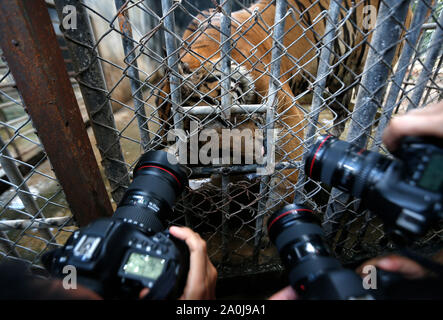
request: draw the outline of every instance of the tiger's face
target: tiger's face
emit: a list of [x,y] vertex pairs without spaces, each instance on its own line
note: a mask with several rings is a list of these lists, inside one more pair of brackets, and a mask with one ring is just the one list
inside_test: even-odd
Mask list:
[[[181,90],[182,106],[195,106],[212,105],[221,106],[222,95],[221,80],[225,77],[219,68],[219,64],[205,63],[196,70],[191,70],[186,63],[179,63],[179,72],[183,78]],[[231,79],[230,92],[233,104],[254,104],[259,103],[259,99],[254,87],[254,80],[250,73],[246,68],[235,63],[231,63],[231,72],[230,77]]]
[[[192,130],[191,121],[198,124],[198,130],[207,129],[214,129],[221,140],[223,129],[236,129],[240,130],[247,129],[253,130],[265,123],[262,115],[255,113],[250,114],[238,113],[231,113],[230,118],[223,118],[220,113],[221,109],[222,93],[222,80],[224,76],[219,67],[220,63],[216,64],[210,62],[202,65],[195,70],[191,70],[186,63],[180,62],[178,69],[181,79],[180,91],[181,95],[181,107],[184,107],[183,128],[188,133]],[[261,102],[261,98],[255,89],[253,77],[247,69],[233,62],[231,65],[230,82],[231,81],[229,94],[232,96],[232,105],[244,105],[257,104]],[[172,107],[167,98],[162,101],[157,100],[157,106],[160,117],[168,123],[163,134],[173,128],[173,116]],[[232,146],[232,152],[239,147],[243,156],[245,145],[239,146]],[[212,107],[212,111],[203,113],[198,109]],[[220,139],[220,154],[223,152],[222,147],[222,142]],[[162,91],[169,92],[169,87]],[[205,142],[199,142],[200,146]]]

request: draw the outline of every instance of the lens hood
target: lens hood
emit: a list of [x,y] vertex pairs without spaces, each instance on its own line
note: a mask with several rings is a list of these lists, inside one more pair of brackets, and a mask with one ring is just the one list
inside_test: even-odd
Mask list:
[[271,215],[268,220],[267,225],[269,237],[273,240],[279,234],[288,226],[298,222],[303,223],[312,223],[320,225],[320,219],[315,215],[313,210],[310,209],[303,205],[293,204],[289,204],[278,210]]
[[155,151],[150,151],[143,154],[134,169],[134,178],[140,173],[142,169],[149,168],[156,168],[162,170],[172,176],[177,183],[179,187],[179,194],[189,185],[187,174],[183,166],[179,164],[172,164],[168,159],[173,156],[164,151],[157,150]]

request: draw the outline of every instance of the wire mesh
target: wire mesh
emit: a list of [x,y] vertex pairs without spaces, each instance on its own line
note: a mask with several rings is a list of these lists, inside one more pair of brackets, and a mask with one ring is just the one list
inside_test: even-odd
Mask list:
[[[357,199],[350,198],[302,175],[303,160],[315,136],[326,132],[388,154],[381,142],[381,133],[391,117],[442,99],[442,72],[441,23],[442,1],[318,1],[161,0],[93,1],[54,0],[60,22],[65,20],[64,6],[76,6],[79,25],[71,29],[60,23],[55,28],[65,36],[69,65],[80,106],[88,112],[92,132],[90,136],[97,148],[114,202],[118,203],[129,182],[128,175],[144,151],[163,149],[174,153],[188,169],[191,185],[175,206],[175,219],[167,223],[190,226],[208,242],[208,254],[223,276],[254,273],[274,269],[279,263],[278,255],[268,239],[265,228],[268,216],[283,205],[295,201],[306,202],[321,215],[333,252],[344,262],[353,262],[393,249],[386,239],[381,219],[360,207]],[[26,209],[10,209],[19,192],[18,185],[2,180],[10,191],[0,216],[2,256],[15,256],[14,249],[35,265],[43,248],[23,242],[25,238],[37,239],[46,247],[62,243],[71,222],[67,206],[59,189],[50,194],[40,192],[22,191],[37,197],[38,209],[34,215]],[[31,126],[31,119],[23,112],[11,122],[0,106],[2,139],[11,156],[4,153],[2,157],[29,169],[23,175],[26,182],[38,176],[48,180],[46,184],[56,186],[56,178],[41,168],[49,164]],[[13,93],[12,79],[6,66],[1,68],[1,101],[22,108],[18,92]],[[37,231],[24,223],[21,231],[11,230],[15,220],[39,221],[44,218],[60,217],[59,224],[42,225]],[[441,244],[443,230],[437,227],[415,245],[422,248]],[[40,160],[30,164],[22,158],[22,139],[40,151]],[[53,206],[58,208],[56,214],[48,213]],[[208,140],[216,145],[208,151]],[[47,229],[54,236],[48,241]]]
[[0,206],[0,260],[6,258],[17,259],[25,262],[38,273],[44,273],[40,263],[40,257],[46,251],[61,245],[66,241],[72,230],[73,226],[72,217],[64,196],[63,190],[59,186],[43,147],[32,125],[32,121],[28,115],[19,93],[15,87],[14,80],[6,64],[2,63],[0,67],[1,76],[0,103],[1,117],[0,149],[1,155],[0,159],[1,171],[0,183],[1,187]]

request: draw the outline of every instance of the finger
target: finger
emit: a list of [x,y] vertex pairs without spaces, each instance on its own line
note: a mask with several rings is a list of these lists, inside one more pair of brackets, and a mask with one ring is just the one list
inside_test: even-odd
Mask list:
[[216,285],[218,274],[217,270],[211,262],[208,256],[207,258],[207,281],[208,295],[208,299],[215,299],[215,293]]
[[180,227],[172,226],[169,230],[172,235],[181,240],[185,241],[190,251],[191,259],[190,264],[194,260],[196,264],[195,266],[202,267],[206,267],[206,261],[207,257],[206,250],[206,243],[199,235],[199,234],[186,227]]
[[362,276],[364,275],[363,270],[364,266],[368,265],[372,265],[389,272],[395,272],[400,273],[409,278],[419,278],[425,276],[428,271],[415,262],[405,257],[396,255],[389,255],[391,256],[380,257],[374,258],[366,262],[356,269],[356,272]]
[[190,251],[190,264],[186,287],[184,296],[188,299],[193,299],[198,298],[198,296],[202,294],[205,288],[203,285],[206,282],[207,272],[206,268],[207,262],[206,243],[199,235],[188,228],[184,227],[170,227],[169,231],[173,236],[186,242]]
[[175,237],[179,239],[184,241],[194,233],[192,230],[186,227],[171,226],[169,229],[169,232]]
[[149,288],[145,288],[141,290],[139,294],[139,299],[143,299],[144,298],[149,294],[150,290]]
[[270,297],[269,298],[268,300],[295,300],[297,299],[297,295],[296,293],[291,286],[287,286],[274,294]]
[[379,260],[383,259],[383,257],[378,257],[369,260],[363,263],[363,264],[356,268],[356,273],[360,274],[361,276],[365,275],[367,275],[363,273],[364,266],[371,265],[375,266]]
[[418,114],[406,114],[406,115],[397,117],[392,119],[389,125],[385,130],[383,134],[383,141],[389,150],[394,151],[398,146],[400,139],[406,136],[428,136],[430,135],[443,138],[443,126],[439,125],[443,122],[443,115],[438,114],[434,116],[429,116]]
[[398,143],[401,138],[408,135],[414,136],[427,135],[437,136],[443,138],[443,126],[441,125],[443,122],[443,100],[438,103],[429,105],[424,108],[415,109],[404,115],[393,118],[384,132],[383,137],[383,141],[389,150],[393,151],[398,147]]
[[433,103],[428,105],[423,108],[417,108],[410,111],[407,113],[426,114],[433,114],[441,112],[443,112],[443,100],[440,101],[436,103]]
[[409,278],[418,278],[422,277],[426,275],[426,270],[422,266],[415,262],[405,257],[399,256],[390,256],[384,258],[377,261],[375,265],[380,268],[387,271],[393,272],[397,272],[402,274]]

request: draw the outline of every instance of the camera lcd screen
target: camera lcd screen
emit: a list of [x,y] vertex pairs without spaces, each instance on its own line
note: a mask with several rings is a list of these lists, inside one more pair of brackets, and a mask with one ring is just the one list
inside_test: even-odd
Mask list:
[[443,172],[442,167],[443,159],[443,155],[435,155],[431,157],[428,165],[423,174],[423,175],[418,184],[421,187],[427,189],[431,191],[438,191],[442,190],[443,186]]
[[123,268],[126,273],[135,275],[156,280],[161,274],[164,268],[165,260],[147,255],[133,252],[130,255],[126,263]]

